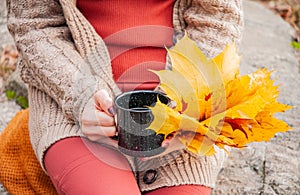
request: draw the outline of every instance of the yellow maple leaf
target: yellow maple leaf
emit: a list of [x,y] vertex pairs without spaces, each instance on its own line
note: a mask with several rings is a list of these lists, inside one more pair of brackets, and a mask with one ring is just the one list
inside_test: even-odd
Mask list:
[[278,87],[274,86],[274,82],[271,78],[271,72],[266,69],[259,69],[252,74],[244,75],[239,75],[240,58],[234,44],[227,46],[222,53],[212,59],[208,59],[201,51],[194,42],[185,35],[172,49],[168,50],[172,65],[172,70],[152,71],[160,77],[160,87],[176,104],[176,108],[171,108],[161,102],[157,102],[155,106],[150,108],[155,118],[149,127],[159,133],[165,135],[165,139],[171,133],[179,137],[179,140],[186,145],[186,149],[199,155],[213,155],[215,152],[214,147],[216,146],[223,149],[227,146],[242,148],[251,142],[269,141],[277,132],[284,132],[291,128],[284,121],[277,119],[272,116],[277,112],[283,112],[291,107],[277,101],[279,93]]

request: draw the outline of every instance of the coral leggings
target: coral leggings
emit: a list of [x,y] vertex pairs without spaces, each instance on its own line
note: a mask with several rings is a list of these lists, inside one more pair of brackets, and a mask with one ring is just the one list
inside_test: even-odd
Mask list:
[[[131,170],[128,162],[123,155],[116,151],[107,148],[98,144],[90,142],[85,139],[77,137],[64,139],[54,144],[46,153],[44,161],[47,171],[58,193],[62,194],[79,195],[83,194],[88,195],[119,195],[123,194],[136,195],[141,194],[133,173]],[[181,186],[167,187],[143,193],[147,195],[188,195],[199,195],[210,194],[211,189],[200,185],[183,185]],[[106,160],[106,162],[98,159],[110,159],[108,164]]]

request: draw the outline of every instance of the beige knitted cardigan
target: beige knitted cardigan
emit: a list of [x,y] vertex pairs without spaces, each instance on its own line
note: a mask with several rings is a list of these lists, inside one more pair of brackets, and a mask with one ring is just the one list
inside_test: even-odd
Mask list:
[[[16,45],[21,55],[19,66],[22,78],[29,86],[30,122],[30,137],[33,148],[43,168],[43,159],[46,149],[57,141],[63,138],[82,135],[79,123],[84,106],[96,90],[105,88],[113,97],[120,92],[113,80],[109,54],[103,41],[76,7],[76,2],[72,0],[7,0],[8,12],[8,27],[15,40]],[[174,5],[173,16],[173,22],[175,33],[174,41],[187,30],[189,36],[197,42],[199,47],[211,58],[222,50],[226,44],[234,40],[238,42],[241,36],[242,20],[241,2],[237,0],[177,0]],[[226,155],[221,151],[211,157],[196,157],[183,150],[152,160],[132,164],[133,169],[141,170],[136,178],[142,192],[165,186],[171,186],[183,184],[200,184],[213,187],[221,165]],[[156,181],[150,184],[143,183],[143,177],[147,168],[156,163],[160,163],[160,167],[156,168],[158,175]]]

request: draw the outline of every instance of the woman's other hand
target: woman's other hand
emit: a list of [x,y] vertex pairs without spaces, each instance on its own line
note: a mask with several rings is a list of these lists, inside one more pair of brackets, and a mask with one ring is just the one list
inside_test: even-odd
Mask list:
[[[153,156],[147,157],[142,157],[141,160],[144,161],[150,160],[153,159],[164,156],[175,151],[182,150],[182,149],[186,149],[187,146],[180,141],[179,138],[183,135],[176,136],[170,135],[162,142],[161,147],[166,149],[161,153]],[[192,136],[193,133],[192,132],[188,135],[191,136]],[[186,134],[185,136],[187,136]]]

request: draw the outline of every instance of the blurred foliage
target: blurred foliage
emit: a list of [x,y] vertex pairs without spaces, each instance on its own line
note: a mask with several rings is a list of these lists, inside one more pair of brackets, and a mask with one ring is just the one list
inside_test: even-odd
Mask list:
[[18,52],[15,50],[13,46],[11,46],[3,45],[0,49],[0,93],[3,93],[5,90],[5,83],[7,79],[16,69],[16,64],[18,56]]
[[8,100],[13,101],[14,101],[23,108],[28,108],[28,100],[26,96],[20,95],[15,91],[9,89],[5,90],[5,83],[10,75],[16,70],[16,65],[18,57],[18,53],[14,46],[10,45],[3,45],[0,49],[0,82],[2,82],[0,86],[0,93],[5,93],[6,96]]
[[27,97],[21,96],[20,96],[16,98],[16,101],[18,105],[19,105],[24,109],[28,108],[29,106]]
[[296,42],[297,41],[292,41],[291,46],[292,44],[293,48],[300,50],[300,43]]
[[16,64],[18,56],[18,52],[17,51],[13,46],[9,45],[5,45],[0,48],[0,77],[2,77],[4,81],[14,72],[16,68]]
[[28,98],[24,96],[18,96],[16,92],[12,90],[6,90],[6,96],[9,101],[16,101],[16,103],[24,109],[28,108],[29,104],[28,103]]
[[6,93],[5,91],[7,99],[10,101],[16,98],[16,92],[11,90],[6,90]]

